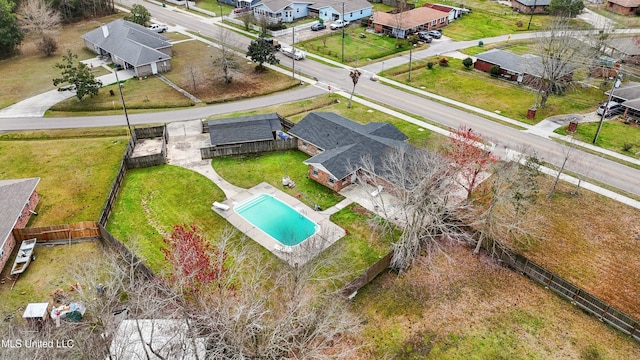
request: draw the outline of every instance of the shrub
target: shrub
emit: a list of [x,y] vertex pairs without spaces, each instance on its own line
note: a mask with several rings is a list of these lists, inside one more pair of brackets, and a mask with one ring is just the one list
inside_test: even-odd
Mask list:
[[631,151],[632,147],[633,149],[633,144],[629,143],[624,143],[622,147],[623,151]]
[[466,57],[468,58],[463,59],[462,64],[468,69],[473,65],[473,61],[471,57]]
[[431,69],[433,68],[434,64],[433,62],[428,62],[427,65],[428,68]]
[[37,45],[38,49],[45,54],[46,57],[50,56],[56,52],[58,47],[56,40],[52,37],[48,35],[44,34],[40,40]]
[[490,74],[495,77],[499,76],[500,71],[500,67],[497,65],[493,65],[490,69]]
[[439,61],[439,65],[442,66],[447,66],[449,65],[449,61],[448,59],[443,57]]
[[518,28],[522,28],[523,26],[523,21],[518,21],[516,24]]

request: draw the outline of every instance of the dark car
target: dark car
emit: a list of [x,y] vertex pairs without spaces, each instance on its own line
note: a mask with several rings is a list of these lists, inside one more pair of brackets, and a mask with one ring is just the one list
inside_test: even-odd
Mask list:
[[442,35],[439,31],[433,30],[429,31],[428,30],[428,35],[436,39],[440,39]]
[[317,23],[311,26],[311,28],[312,31],[317,31],[321,30],[326,29],[326,25],[323,23]]
[[429,36],[428,32],[424,31],[420,31],[422,32],[418,32],[417,34],[420,40],[425,42],[428,43],[432,42],[433,38],[430,36]]

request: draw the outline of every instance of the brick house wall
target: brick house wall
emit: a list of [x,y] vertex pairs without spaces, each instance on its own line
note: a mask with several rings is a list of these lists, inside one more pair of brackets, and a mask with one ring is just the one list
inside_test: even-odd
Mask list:
[[[31,195],[28,202],[24,207],[14,227],[16,229],[20,229],[25,228],[31,216],[31,211],[35,211],[35,209],[40,199],[40,196],[35,190]],[[12,252],[16,245],[16,240],[12,233],[10,233],[9,236],[2,249],[2,255],[0,255],[0,270],[3,269],[10,257]]]
[[[474,68],[481,71],[489,73],[492,66],[496,65],[495,64],[478,59],[474,64]],[[500,68],[499,72],[499,76],[505,79],[512,81],[518,81],[518,74],[514,73],[502,68]]]
[[310,165],[308,174],[309,178],[337,192],[341,190],[347,186],[351,184],[349,180],[352,175],[349,175],[343,179],[339,180],[338,179],[334,179],[327,173]]
[[611,2],[607,2],[606,9],[607,10],[622,15],[634,15],[637,8],[625,7]]
[[[531,14],[532,10],[532,6],[527,6],[519,2],[511,0],[511,4],[513,9],[513,11],[518,12],[525,14]],[[546,14],[549,12],[548,9],[548,5],[537,5],[533,7],[533,14]]]
[[299,150],[311,156],[313,156],[317,155],[323,151],[316,146],[303,140],[299,138],[297,138],[298,146],[298,150]]

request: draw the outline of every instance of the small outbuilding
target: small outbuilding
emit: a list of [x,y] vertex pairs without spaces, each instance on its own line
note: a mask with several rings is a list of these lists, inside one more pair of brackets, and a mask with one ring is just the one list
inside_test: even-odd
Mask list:
[[257,115],[223,119],[219,120],[211,120],[207,123],[212,146],[218,146],[253,142],[277,140],[282,128],[280,117],[276,112],[271,114]]
[[48,311],[49,303],[29,303],[26,308],[22,316],[28,324],[35,326],[42,326],[45,322],[49,320],[49,313]]

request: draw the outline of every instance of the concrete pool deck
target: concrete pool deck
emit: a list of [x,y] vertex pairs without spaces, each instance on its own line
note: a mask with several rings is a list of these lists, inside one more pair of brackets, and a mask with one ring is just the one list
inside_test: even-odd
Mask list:
[[[212,210],[224,218],[232,225],[244,234],[258,243],[278,257],[293,266],[301,266],[330,246],[345,235],[344,230],[329,220],[330,215],[315,211],[297,199],[285,193],[273,186],[263,182],[249,189],[241,189],[221,203],[227,205],[229,209],[225,210],[212,206]],[[284,246],[276,240],[251,224],[234,211],[234,207],[250,197],[262,193],[272,195],[304,215],[317,224],[320,228],[318,232],[301,243],[294,246]]]

